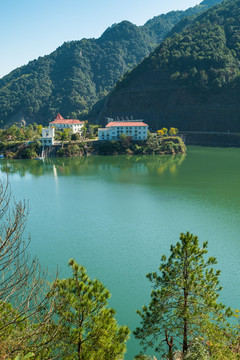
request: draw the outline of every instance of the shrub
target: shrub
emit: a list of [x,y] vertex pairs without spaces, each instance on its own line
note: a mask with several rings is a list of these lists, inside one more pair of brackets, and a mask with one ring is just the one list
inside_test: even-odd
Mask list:
[[80,134],[79,133],[75,133],[71,135],[71,140],[75,141],[80,140]]
[[62,157],[65,156],[65,150],[63,148],[59,148],[61,149],[58,149],[57,154],[58,157]]

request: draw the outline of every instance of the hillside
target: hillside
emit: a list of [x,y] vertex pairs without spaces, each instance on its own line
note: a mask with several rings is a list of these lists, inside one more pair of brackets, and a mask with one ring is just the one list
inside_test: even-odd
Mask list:
[[104,98],[126,71],[131,69],[144,59],[164,38],[177,22],[186,16],[193,15],[203,11],[213,4],[222,0],[204,0],[201,4],[185,11],[173,11],[167,14],[158,16],[150,20],[144,26],[136,26],[126,20],[107,29],[99,39],[85,39],[65,43],[51,54],[30,62],[25,66],[18,68],[0,80],[0,120],[3,124],[12,123],[23,119],[28,122],[38,122],[46,123],[50,120],[60,111],[64,117],[84,118],[95,103]]
[[143,27],[155,41],[155,44],[160,44],[164,39],[171,31],[178,32],[178,27],[175,28],[175,24],[182,23],[183,19],[190,19],[199,14],[203,12],[213,6],[220,3],[223,0],[203,0],[200,4],[183,11],[173,11],[155,17],[144,24]]
[[151,128],[155,130],[164,126],[173,126],[182,130],[231,131],[240,131],[240,0],[230,0],[222,3],[200,15],[181,33],[165,40],[155,51],[130,73],[125,75],[122,81],[117,84],[116,88],[109,98],[102,114],[102,119],[106,116],[122,116],[131,115],[142,118],[149,123]]

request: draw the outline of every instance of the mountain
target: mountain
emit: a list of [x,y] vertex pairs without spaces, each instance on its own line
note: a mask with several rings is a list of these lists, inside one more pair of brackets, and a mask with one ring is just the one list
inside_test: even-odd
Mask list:
[[240,0],[230,0],[217,5],[195,18],[194,22],[186,27],[182,32],[164,40],[147,58],[120,81],[106,102],[105,107],[101,115],[103,122],[104,116],[112,117],[119,116],[132,116],[136,118],[143,118],[154,131],[164,126],[173,126],[182,130],[211,131],[233,131],[240,132]]
[[158,16],[150,20],[144,26],[137,26],[127,21],[111,26],[97,39],[85,39],[65,43],[49,55],[42,57],[30,62],[26,65],[16,69],[0,80],[0,120],[4,125],[24,119],[27,122],[40,122],[46,124],[59,112],[65,117],[84,118],[95,104],[105,97],[113,87],[117,80],[121,78],[125,72],[130,70],[145,58],[164,38],[177,22],[187,16],[194,15],[205,10],[214,3],[222,0],[204,0],[201,4],[184,11],[173,11],[167,14]]
[[183,11],[173,11],[155,17],[144,24],[143,27],[149,34],[154,40],[156,44],[159,44],[171,31],[176,32],[180,31],[173,26],[186,19],[190,19],[194,18],[194,16],[199,14],[203,12],[213,6],[220,3],[223,0],[203,0],[200,4]]

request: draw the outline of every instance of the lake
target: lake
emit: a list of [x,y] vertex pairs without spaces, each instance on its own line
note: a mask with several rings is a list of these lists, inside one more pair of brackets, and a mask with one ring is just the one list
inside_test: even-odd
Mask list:
[[[85,266],[91,277],[99,278],[110,291],[112,295],[110,303],[116,309],[118,322],[129,326],[134,331],[139,319],[135,311],[149,302],[151,288],[145,277],[146,273],[157,270],[163,253],[169,254],[170,245],[176,243],[181,232],[189,231],[199,236],[200,242],[209,241],[209,256],[216,256],[221,274],[221,284],[223,288],[220,300],[230,307],[239,308],[240,290],[240,231],[239,220],[240,198],[240,149],[234,149],[189,147],[187,155],[169,156],[94,156],[82,158],[66,158],[48,159],[43,162],[34,160],[1,160],[0,165],[1,176],[9,175],[12,192],[16,200],[28,199],[30,204],[30,212],[26,231],[30,233],[32,238],[30,250],[51,273],[59,267],[61,277],[69,275],[68,260],[72,257]],[[138,343],[131,335],[125,360],[132,360],[139,351]]]

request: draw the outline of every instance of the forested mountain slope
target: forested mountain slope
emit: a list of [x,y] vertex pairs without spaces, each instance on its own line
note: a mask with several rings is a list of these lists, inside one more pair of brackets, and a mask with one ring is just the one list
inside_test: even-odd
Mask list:
[[146,22],[143,27],[151,36],[154,40],[156,44],[160,44],[161,41],[163,41],[167,34],[172,30],[174,30],[174,25],[186,18],[191,18],[201,13],[214,5],[218,4],[223,0],[203,0],[200,4],[183,11],[173,11],[155,17]]
[[109,98],[101,117],[108,116],[120,116],[131,115],[142,118],[149,123],[151,128],[155,130],[163,126],[173,126],[183,130],[229,131],[240,131],[240,0],[230,0],[218,5],[199,16],[181,33],[167,39],[138,66],[118,83],[115,90]]
[[0,80],[0,119],[3,125],[24,119],[28,122],[41,122],[47,124],[59,111],[64,117],[77,118],[84,118],[94,104],[105,97],[107,93],[111,90],[116,82],[126,71],[131,69],[140,62],[160,43],[177,22],[185,16],[189,16],[203,11],[213,4],[222,0],[204,0],[201,4],[185,11],[173,11],[167,14],[158,16],[148,21],[144,26],[136,26],[126,20],[107,29],[99,39],[85,39],[65,43],[51,54],[30,62],[25,66],[18,68]]

